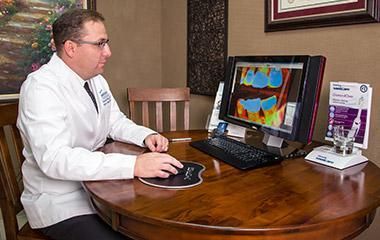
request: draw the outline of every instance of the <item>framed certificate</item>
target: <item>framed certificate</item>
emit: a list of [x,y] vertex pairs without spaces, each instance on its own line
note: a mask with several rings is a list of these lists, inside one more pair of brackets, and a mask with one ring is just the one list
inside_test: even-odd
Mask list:
[[267,32],[307,28],[353,24],[376,22],[380,21],[379,12],[379,0],[306,0],[265,0],[265,31]]

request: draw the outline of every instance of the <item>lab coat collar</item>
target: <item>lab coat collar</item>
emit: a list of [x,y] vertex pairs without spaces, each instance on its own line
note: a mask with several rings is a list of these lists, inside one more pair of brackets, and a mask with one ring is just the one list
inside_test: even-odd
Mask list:
[[[74,93],[78,95],[83,101],[80,101],[85,104],[88,109],[92,109],[93,113],[98,116],[96,109],[93,104],[91,98],[89,98],[88,94],[84,88],[85,81],[64,62],[55,52],[48,64],[49,66],[61,81],[61,84],[70,89]],[[101,111],[101,107],[99,103],[98,104],[99,113]],[[91,79],[86,81],[91,81]]]

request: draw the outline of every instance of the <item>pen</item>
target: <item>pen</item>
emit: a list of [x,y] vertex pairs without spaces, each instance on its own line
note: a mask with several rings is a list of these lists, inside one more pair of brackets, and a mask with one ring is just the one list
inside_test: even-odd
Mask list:
[[186,141],[190,141],[193,139],[191,137],[187,137],[185,138],[173,138],[169,139],[169,142],[181,142]]

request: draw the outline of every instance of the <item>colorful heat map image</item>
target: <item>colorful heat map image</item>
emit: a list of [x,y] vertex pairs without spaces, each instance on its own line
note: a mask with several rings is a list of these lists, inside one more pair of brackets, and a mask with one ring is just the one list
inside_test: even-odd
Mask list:
[[289,87],[289,82],[291,70],[288,68],[280,68],[261,66],[263,67],[238,67],[235,82],[234,90],[232,96],[232,107],[228,112],[238,118],[268,126],[276,127],[280,127],[284,120]]

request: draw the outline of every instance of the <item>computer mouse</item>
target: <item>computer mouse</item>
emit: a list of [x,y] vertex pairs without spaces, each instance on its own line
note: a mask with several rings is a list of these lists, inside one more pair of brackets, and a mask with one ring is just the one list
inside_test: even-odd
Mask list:
[[177,174],[175,175],[179,175],[187,173],[186,172],[187,167],[184,166],[183,168],[174,167],[177,169]]
[[156,177],[150,178],[143,178],[139,177],[139,180],[146,184],[151,186],[172,189],[179,189],[188,188],[200,184],[203,180],[201,176],[202,172],[206,169],[203,165],[195,162],[185,161],[181,161],[184,166],[182,169],[177,168],[180,175],[176,175],[172,174],[165,178]]
[[166,170],[163,170],[166,172],[170,174],[170,176],[175,175],[181,175],[186,173],[186,167],[180,168],[179,168],[175,166],[172,167],[176,168],[177,172],[177,174],[175,174]]

